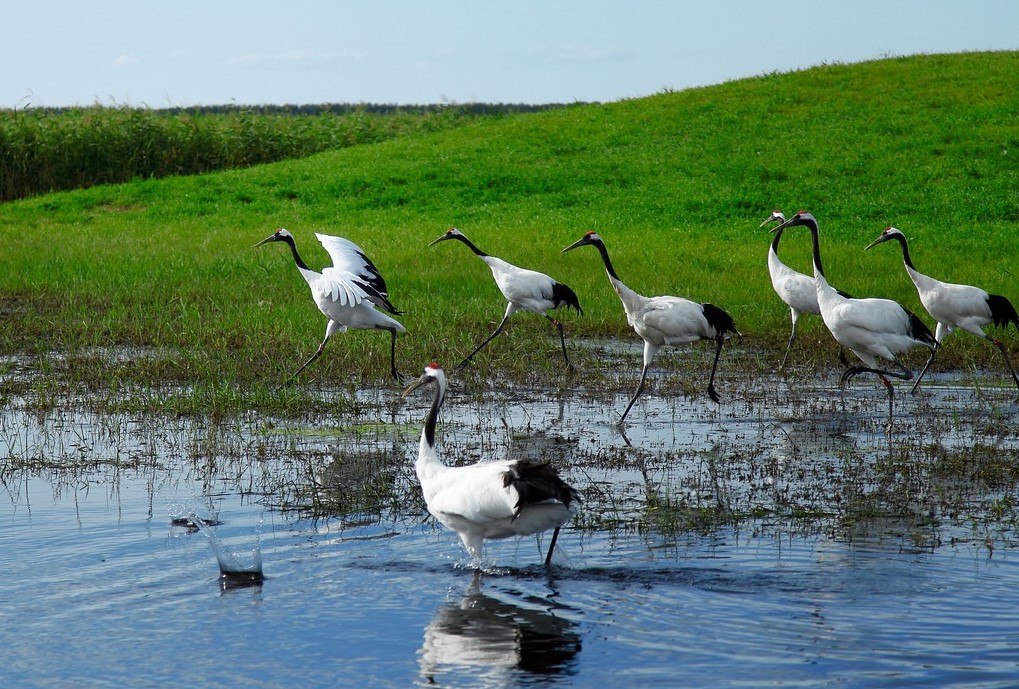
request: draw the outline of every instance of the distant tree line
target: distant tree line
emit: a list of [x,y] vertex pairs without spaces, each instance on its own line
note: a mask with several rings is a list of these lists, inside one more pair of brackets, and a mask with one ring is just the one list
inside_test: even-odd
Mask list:
[[399,136],[450,129],[480,118],[521,114],[566,107],[562,105],[491,104],[413,105],[339,103],[311,105],[203,106],[158,109],[102,106],[0,110],[0,202],[38,194],[142,178],[195,174],[307,156],[318,152],[391,139]]

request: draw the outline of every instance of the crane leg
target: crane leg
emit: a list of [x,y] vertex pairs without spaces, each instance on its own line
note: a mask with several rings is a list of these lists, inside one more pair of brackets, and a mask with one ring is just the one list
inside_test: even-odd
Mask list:
[[714,381],[718,363],[724,342],[724,335],[720,335],[715,338],[716,342],[716,350],[708,386],[708,394],[714,402],[719,403],[720,399],[714,387]]
[[629,402],[620,419],[620,425],[624,422],[627,415],[635,402],[640,395],[644,387],[649,366],[645,364],[643,367],[639,384],[634,394]]
[[337,332],[344,330],[345,328],[335,321],[329,320],[326,329],[325,335],[316,352],[293,374],[282,384],[281,388],[288,385],[306,368],[322,354],[327,343],[332,336]]
[[791,333],[788,339],[787,348],[779,367],[779,371],[784,371],[791,349],[795,339],[796,331],[796,320],[793,320]]
[[839,345],[838,354],[838,359],[846,369],[851,368],[852,366],[846,356],[845,352],[845,348],[841,345]]
[[391,374],[393,378],[399,382],[401,379],[395,365],[395,349],[397,334],[396,329],[391,329],[389,330],[391,337]]
[[881,376],[882,384],[887,388],[888,398],[888,422],[886,428],[886,433],[890,434],[893,427],[893,411],[894,387],[890,381],[883,375]]
[[992,338],[989,338],[1003,356],[1007,368],[1011,374],[1018,389],[1019,387],[1019,379],[1010,361],[1006,350],[1002,342]]
[[887,376],[890,376],[904,380],[909,380],[913,378],[913,373],[896,359],[894,363],[899,367],[900,371],[893,371],[861,366],[852,367],[846,370],[840,379],[840,385],[844,385],[853,377],[861,373],[868,372],[880,375],[882,384],[887,388],[889,410],[888,423],[886,427],[886,432],[890,433],[892,429],[893,415],[894,388]]
[[484,341],[473,350],[457,367],[458,370],[464,368],[469,361],[485,346],[502,331],[510,315],[508,312],[499,324],[495,331]]
[[844,385],[852,378],[861,373],[874,373],[882,377],[889,376],[904,380],[911,380],[913,377],[913,373],[899,363],[900,371],[892,371],[861,366],[855,366],[848,369],[843,373],[840,379],[840,385]]
[[314,354],[296,371],[285,381],[281,387],[285,387],[291,383],[302,372],[321,355],[324,350],[325,345],[329,338],[326,338],[320,345]]
[[[932,349],[927,361],[926,362],[917,379],[911,389],[911,395],[916,393],[922,379],[929,369],[934,359],[937,347]],[[1017,386],[1019,386],[1019,380],[1017,380]]]
[[551,566],[552,557],[553,553],[560,531],[560,527],[555,527],[552,536],[547,555],[545,559],[545,566],[548,570]]
[[573,367],[569,360],[565,344],[563,324],[556,319],[545,314],[546,318],[551,321],[556,328],[560,338],[562,351],[566,365],[572,371]]

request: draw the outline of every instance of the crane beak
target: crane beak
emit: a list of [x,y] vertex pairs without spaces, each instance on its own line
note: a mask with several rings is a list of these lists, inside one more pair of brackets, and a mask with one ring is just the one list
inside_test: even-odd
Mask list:
[[773,214],[760,223],[759,227],[764,227],[769,224],[774,222],[781,224],[785,220],[779,216]]
[[888,236],[883,234],[880,236],[865,247],[865,251],[870,249],[875,246],[888,240]]
[[799,224],[798,219],[798,215],[794,215],[793,217],[780,223],[770,230],[772,233],[776,233],[786,228],[795,224]]
[[401,396],[401,399],[405,398],[411,393],[427,383],[434,380],[433,376],[422,375],[405,389]]
[[428,244],[429,247],[439,242],[446,240],[450,238],[447,234],[444,234],[439,237]]
[[591,243],[586,235],[580,239],[567,247],[561,250],[561,253],[565,253],[581,246],[587,245]]
[[270,242],[277,241],[276,234],[274,234],[257,243],[253,248],[256,248],[260,246]]

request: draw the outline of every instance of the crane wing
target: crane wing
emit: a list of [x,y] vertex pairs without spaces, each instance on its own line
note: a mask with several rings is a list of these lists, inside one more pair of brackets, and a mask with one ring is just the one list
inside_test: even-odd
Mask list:
[[331,268],[325,268],[313,288],[319,297],[344,306],[354,307],[371,297],[365,289],[363,283],[355,279],[349,273]]
[[455,515],[476,523],[483,524],[494,521],[509,519],[513,517],[518,496],[502,483],[510,461],[494,461],[459,467],[452,471],[446,472],[435,487],[433,494],[427,496],[430,510],[450,515]]
[[831,311],[834,322],[843,328],[855,328],[872,333],[899,332],[905,331],[909,318],[909,313],[897,303],[887,299],[871,298],[843,301]]
[[377,268],[358,245],[345,238],[321,234],[315,234],[332,259],[334,269],[345,272],[371,287],[371,291],[383,296],[387,295],[387,288],[384,280]]
[[364,296],[375,304],[384,308],[395,314],[400,314],[388,300],[388,290],[384,279],[378,269],[359,246],[345,238],[315,233],[317,237],[332,259],[333,267],[323,271],[323,275],[329,274],[332,278],[339,279],[340,275],[346,274],[346,284],[357,284]]
[[645,331],[654,331],[667,344],[680,344],[698,340],[709,335],[709,328],[702,305],[680,297],[661,296],[652,298],[646,301],[638,314],[640,324],[631,324],[643,338]]

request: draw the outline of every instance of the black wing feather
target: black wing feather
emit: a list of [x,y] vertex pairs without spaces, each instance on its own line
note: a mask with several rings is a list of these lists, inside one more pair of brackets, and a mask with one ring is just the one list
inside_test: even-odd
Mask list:
[[520,498],[514,508],[514,517],[518,515],[525,505],[541,503],[550,500],[557,500],[568,508],[573,501],[582,501],[579,492],[563,481],[549,462],[538,462],[531,460],[520,460],[511,465],[503,477],[504,487],[513,486]]

